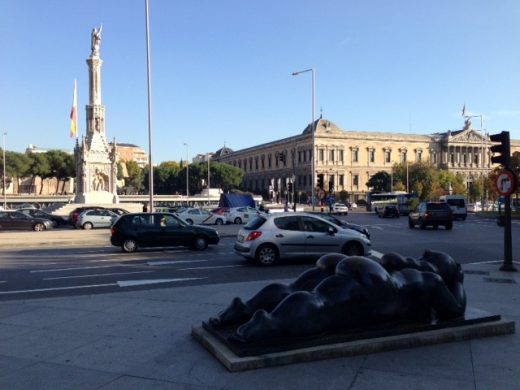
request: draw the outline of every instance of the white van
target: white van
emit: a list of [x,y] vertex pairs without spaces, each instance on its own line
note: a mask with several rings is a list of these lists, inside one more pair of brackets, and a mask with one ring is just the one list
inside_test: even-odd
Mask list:
[[454,219],[460,219],[465,220],[467,216],[467,209],[464,195],[444,195],[440,197],[440,202],[444,202],[449,204],[451,208],[453,213]]

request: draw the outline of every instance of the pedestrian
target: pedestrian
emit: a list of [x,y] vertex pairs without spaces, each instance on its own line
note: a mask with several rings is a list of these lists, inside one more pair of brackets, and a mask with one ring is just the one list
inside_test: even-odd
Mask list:
[[286,200],[284,207],[284,212],[288,212],[289,210],[289,206],[287,201]]
[[145,211],[145,213],[148,212],[148,209],[146,204],[144,204],[143,207],[144,208],[142,209],[144,213]]

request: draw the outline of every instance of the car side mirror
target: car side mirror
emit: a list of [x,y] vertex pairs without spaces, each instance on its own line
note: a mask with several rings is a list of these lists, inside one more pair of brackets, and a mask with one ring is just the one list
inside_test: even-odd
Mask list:
[[329,227],[328,230],[329,235],[333,235],[338,231],[332,227]]

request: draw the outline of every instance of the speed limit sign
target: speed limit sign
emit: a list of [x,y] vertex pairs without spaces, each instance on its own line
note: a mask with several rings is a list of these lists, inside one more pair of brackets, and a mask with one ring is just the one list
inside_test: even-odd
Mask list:
[[496,181],[496,187],[500,195],[504,196],[508,196],[515,192],[517,183],[516,179],[516,175],[512,172],[508,170],[502,170],[498,175]]

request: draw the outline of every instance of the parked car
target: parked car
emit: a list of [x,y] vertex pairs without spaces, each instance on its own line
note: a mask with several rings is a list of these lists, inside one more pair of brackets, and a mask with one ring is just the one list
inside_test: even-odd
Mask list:
[[248,206],[242,207],[236,207],[230,208],[229,212],[226,216],[229,223],[239,224],[246,223],[253,218],[262,213],[258,209]]
[[53,228],[53,222],[47,219],[37,218],[25,214],[19,211],[3,210],[5,211],[0,211],[0,230],[27,230],[42,231]]
[[17,210],[27,215],[32,217],[50,220],[53,222],[53,226],[59,226],[68,225],[68,221],[65,217],[57,215],[53,215],[38,209],[32,208],[26,208]]
[[362,233],[349,229],[344,229],[316,215],[306,213],[296,212],[288,214],[259,215],[243,227],[238,233],[234,247],[235,253],[248,258],[254,259],[264,265],[271,265],[281,259],[310,257],[315,258],[327,253],[335,252],[350,255],[370,255],[371,242]]
[[334,216],[329,214],[318,212],[309,212],[307,213],[317,215],[320,217],[339,226],[343,228],[350,229],[354,230],[366,236],[367,239],[370,239],[370,234],[368,229],[364,226],[358,224],[354,224],[346,221],[341,220]]
[[385,205],[382,210],[378,210],[378,216],[381,218],[399,218],[400,216],[399,210],[397,206],[393,205]]
[[113,207],[115,208],[108,208],[108,210],[109,210],[120,216],[121,215],[128,214],[129,212],[128,210],[121,208]]
[[341,215],[348,215],[348,210],[349,210],[348,206],[342,203],[334,203],[332,207],[332,214]]
[[219,241],[219,235],[215,228],[191,225],[187,223],[182,219],[175,215],[170,213],[133,213],[126,214],[117,219],[111,228],[111,241],[112,245],[121,247],[124,252],[133,252],[137,250],[141,247],[158,247],[185,246],[197,250],[202,250],[206,249],[208,245],[217,245]]
[[87,210],[80,214],[76,225],[86,230],[89,230],[93,228],[109,228],[119,216],[115,213],[107,209],[90,209],[92,210]]
[[75,229],[77,226],[77,224],[80,214],[87,210],[96,209],[104,209],[104,207],[98,206],[83,206],[85,207],[80,207],[76,208],[70,212],[69,217],[69,222]]
[[436,228],[440,225],[444,225],[447,230],[451,230],[453,226],[453,213],[449,205],[443,202],[421,202],[415,211],[410,211],[408,218],[409,227],[413,228],[418,224],[422,230],[429,226]]
[[211,212],[207,210],[198,208],[188,208],[180,212],[176,213],[179,217],[185,220],[190,225],[195,224],[199,224],[222,225],[228,222],[224,215],[218,215]]

